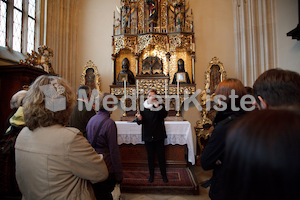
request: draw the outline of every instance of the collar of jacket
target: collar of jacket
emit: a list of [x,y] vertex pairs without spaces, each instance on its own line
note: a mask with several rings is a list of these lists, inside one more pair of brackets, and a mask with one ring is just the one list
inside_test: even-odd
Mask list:
[[228,109],[224,111],[218,111],[214,120],[213,123],[214,126],[221,121],[222,121],[228,117],[231,116],[237,116],[241,115],[245,113],[245,111],[241,109],[238,111],[233,111],[230,109]]
[[100,115],[104,115],[109,118],[110,118],[110,114],[109,111],[107,111],[103,109],[104,110],[99,110],[97,114]]
[[151,104],[147,101],[149,100],[145,100],[143,104],[145,108],[150,109],[154,108],[153,107],[153,104]]

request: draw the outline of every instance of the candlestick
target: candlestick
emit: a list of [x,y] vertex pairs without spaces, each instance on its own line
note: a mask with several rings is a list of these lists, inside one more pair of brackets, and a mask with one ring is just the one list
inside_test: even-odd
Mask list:
[[127,116],[126,111],[126,92],[127,94],[126,89],[126,79],[124,79],[124,111],[123,116],[126,117]]

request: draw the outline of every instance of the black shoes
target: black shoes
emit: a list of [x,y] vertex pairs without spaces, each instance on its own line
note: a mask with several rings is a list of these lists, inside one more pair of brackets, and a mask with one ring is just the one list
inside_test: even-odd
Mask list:
[[167,176],[162,176],[163,181],[164,183],[168,183],[168,179]]
[[[152,175],[151,174],[148,180],[149,183],[153,183],[154,180],[154,176]],[[168,183],[168,179],[166,175],[164,176],[162,176],[163,181],[164,183]]]
[[154,176],[151,176],[151,174],[148,180],[149,183],[152,183],[154,180]]

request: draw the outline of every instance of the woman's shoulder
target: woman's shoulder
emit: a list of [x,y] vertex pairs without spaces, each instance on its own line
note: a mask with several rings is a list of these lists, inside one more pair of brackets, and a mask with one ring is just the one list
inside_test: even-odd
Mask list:
[[25,127],[18,136],[15,147],[18,149],[20,149],[32,152],[40,152],[48,154],[62,155],[65,152],[64,149],[71,144],[75,143],[78,141],[82,141],[83,137],[82,133],[76,128],[69,127],[65,127],[60,125],[54,125],[52,126],[44,127],[40,127],[32,131]]
[[74,127],[63,127],[64,130],[69,133],[72,134],[76,135],[81,133],[80,130]]

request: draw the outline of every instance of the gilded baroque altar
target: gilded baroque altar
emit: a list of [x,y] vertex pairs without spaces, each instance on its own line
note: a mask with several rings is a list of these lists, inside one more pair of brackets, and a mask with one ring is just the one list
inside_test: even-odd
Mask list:
[[[112,53],[114,81],[110,88],[110,92],[118,97],[124,96],[124,87],[127,95],[146,95],[149,89],[155,88],[159,94],[164,98],[168,95],[178,95],[180,99],[180,105],[182,105],[184,92],[190,95],[194,94],[196,89],[195,83],[195,47],[193,23],[193,14],[188,2],[184,0],[121,0],[120,6],[114,14],[114,18],[112,42]],[[119,78],[124,70],[124,59],[128,59],[129,63],[129,72],[135,75],[135,84],[129,84],[125,88],[124,86],[128,76],[124,76],[125,83],[123,85]],[[185,77],[175,85],[171,83],[179,67],[176,65],[181,58],[184,62]],[[183,80],[190,80],[188,83]]]

